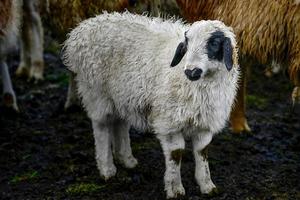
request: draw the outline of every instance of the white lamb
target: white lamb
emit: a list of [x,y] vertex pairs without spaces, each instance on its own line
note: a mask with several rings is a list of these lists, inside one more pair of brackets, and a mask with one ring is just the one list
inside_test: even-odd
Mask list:
[[[171,198],[186,194],[181,182],[180,168],[182,153],[185,147],[184,137],[191,137],[193,144],[193,148],[196,166],[195,171],[195,177],[203,193],[215,192],[216,188],[211,179],[206,155],[204,149],[210,142],[213,135],[220,131],[224,127],[229,116],[236,92],[237,83],[239,72],[238,68],[235,36],[231,28],[227,27],[220,21],[201,21],[188,25],[178,21],[135,15],[126,13],[106,13],[84,21],[70,33],[63,50],[63,61],[77,76],[78,91],[82,99],[83,104],[92,122],[96,148],[96,161],[101,174],[106,180],[116,174],[116,168],[114,164],[112,155],[126,167],[131,168],[136,167],[137,161],[132,154],[128,130],[130,125],[142,130],[149,129],[155,132],[161,144],[165,157],[166,168],[164,180],[167,198]],[[170,66],[178,65],[175,69]]]

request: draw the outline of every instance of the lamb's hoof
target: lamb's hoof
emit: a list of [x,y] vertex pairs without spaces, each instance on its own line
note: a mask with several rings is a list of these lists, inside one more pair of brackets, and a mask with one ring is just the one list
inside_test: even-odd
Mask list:
[[201,192],[203,194],[207,194],[205,195],[211,196],[215,195],[219,193],[218,189],[216,187],[213,182],[209,182],[211,183],[207,183],[204,185],[200,186]]
[[24,64],[20,64],[17,69],[15,73],[17,77],[21,78],[24,77],[26,78],[29,77],[29,67],[25,66]]
[[132,156],[129,156],[128,158],[122,161],[119,162],[126,168],[131,169],[135,167],[136,167],[136,166],[138,163],[137,159]]
[[292,111],[293,109],[293,113],[298,114],[300,114],[300,87],[298,86],[296,87],[295,87],[292,93],[292,98],[293,106]]
[[8,93],[4,93],[3,97],[3,101],[4,105],[6,108],[10,108],[14,110],[15,112],[19,112],[19,109],[16,102],[16,98],[14,94]]
[[236,119],[231,120],[231,131],[234,133],[240,133],[244,132],[249,133],[251,132],[251,130],[248,124],[246,119],[244,118],[239,119],[235,120]]
[[172,184],[168,187],[166,187],[166,198],[168,199],[177,198],[181,196],[184,196],[185,194],[185,190],[183,186],[182,185],[182,184],[177,185],[179,184],[174,185]]
[[29,81],[33,80],[36,83],[40,81],[44,80],[43,74],[44,70],[44,62],[42,61],[37,61],[33,63],[30,69],[29,77],[28,78]]
[[116,167],[113,165],[110,167],[105,169],[101,169],[100,171],[100,175],[105,181],[109,181],[108,180],[116,175],[116,171],[117,171]]

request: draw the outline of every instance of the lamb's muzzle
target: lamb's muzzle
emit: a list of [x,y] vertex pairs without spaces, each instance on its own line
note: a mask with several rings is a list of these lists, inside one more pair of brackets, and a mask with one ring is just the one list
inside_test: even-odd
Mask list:
[[192,69],[194,70],[187,69],[184,71],[189,80],[194,81],[199,80],[203,71],[202,70],[202,69],[195,67],[197,68]]

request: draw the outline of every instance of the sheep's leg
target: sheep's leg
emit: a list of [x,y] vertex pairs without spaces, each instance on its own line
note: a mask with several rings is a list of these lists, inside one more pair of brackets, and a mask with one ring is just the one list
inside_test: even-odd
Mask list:
[[25,18],[22,26],[21,37],[20,55],[21,53],[20,63],[16,71],[16,76],[21,77],[29,77],[30,63],[31,63],[30,54],[30,47],[31,33],[27,24],[28,24],[28,21],[25,21]]
[[207,145],[211,142],[212,136],[212,134],[201,134],[203,133],[193,136],[192,140],[193,144],[193,150],[195,161],[195,178],[197,182],[200,187],[201,193],[207,194],[211,194],[212,193],[217,192],[216,186],[214,184],[211,179],[208,161],[207,160]]
[[180,195],[185,195],[185,191],[181,181],[181,176],[180,171],[182,155],[185,147],[185,142],[183,137],[182,134],[173,134],[171,135],[157,135],[157,137],[160,141],[165,157],[165,161],[166,169],[164,178],[165,186],[165,190],[167,194],[167,198],[175,198],[179,196]]
[[237,94],[234,106],[232,111],[231,112],[230,120],[231,124],[231,128],[234,133],[240,133],[244,131],[248,132],[252,131],[251,130],[248,125],[247,120],[245,115],[246,105],[245,99],[246,95],[247,68],[246,66],[248,65],[244,65],[244,67],[241,67],[241,80],[240,80]]
[[95,146],[96,160],[98,168],[100,172],[101,176],[103,176],[105,180],[107,180],[112,177],[116,174],[116,168],[113,162],[112,152],[111,145],[112,144],[111,140],[113,129],[112,124],[99,122],[100,121],[93,120],[92,122],[94,138],[95,140]]
[[43,54],[43,31],[41,19],[39,14],[35,7],[34,2],[33,0],[29,1],[27,1],[30,21],[29,19],[30,24],[29,22],[25,24],[29,24],[30,28],[32,31],[32,37],[30,41],[31,59],[31,66],[29,75],[29,79],[34,79],[35,81],[42,80],[43,78],[44,65]]
[[69,83],[67,95],[67,99],[65,104],[64,106],[65,110],[66,110],[72,107],[72,106],[79,105],[80,100],[79,102],[78,96],[76,91],[77,91],[76,87],[75,74],[71,72],[70,75],[69,79]]
[[121,120],[117,120],[114,124],[114,136],[113,143],[114,155],[117,160],[123,165],[127,168],[133,168],[137,165],[137,161],[132,154],[132,152],[130,144],[129,130],[129,126],[125,121]]
[[2,60],[0,60],[0,66],[2,75],[3,87],[3,97],[4,105],[8,107],[12,107],[14,110],[19,111],[17,104],[16,97],[15,93],[13,89],[11,79],[9,73],[7,63]]

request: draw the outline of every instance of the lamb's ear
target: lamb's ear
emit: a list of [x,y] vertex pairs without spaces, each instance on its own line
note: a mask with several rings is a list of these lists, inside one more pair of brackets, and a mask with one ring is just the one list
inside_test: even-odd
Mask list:
[[187,50],[187,43],[186,41],[184,42],[179,43],[179,44],[176,49],[175,54],[173,58],[171,63],[171,67],[173,67],[177,65],[181,61],[185,54]]
[[223,43],[223,58],[227,69],[229,72],[232,68],[234,63],[233,62],[233,58],[237,55],[233,55],[233,49],[231,44],[231,40],[227,37],[225,37],[225,39]]

